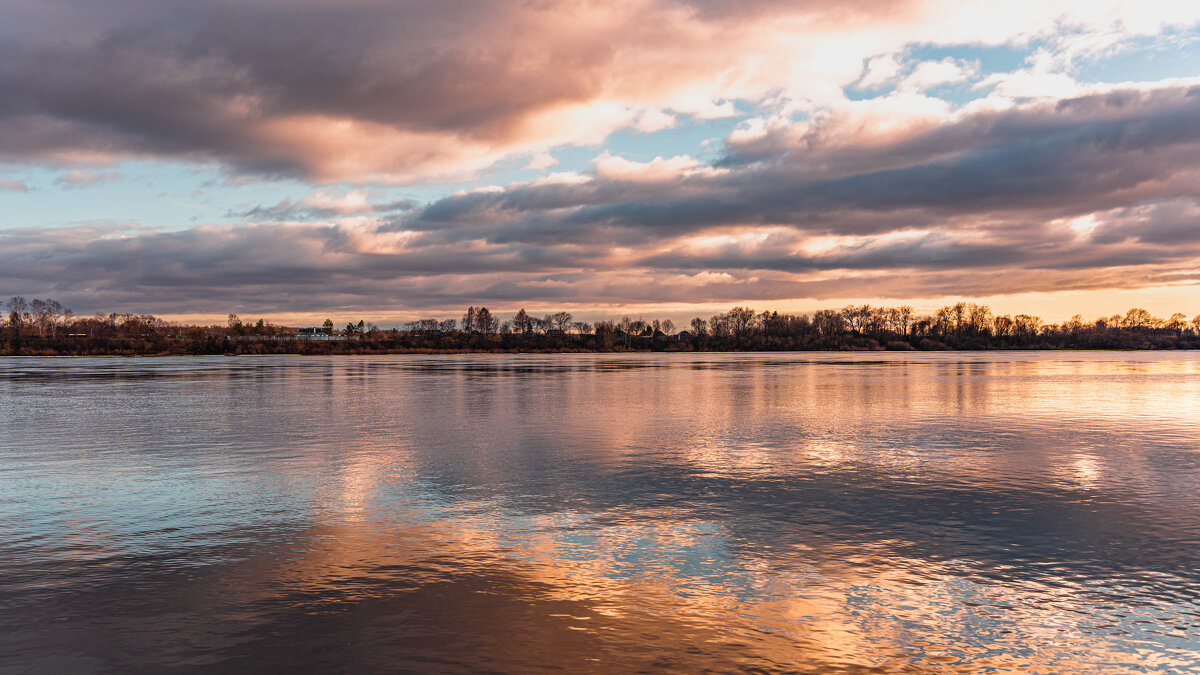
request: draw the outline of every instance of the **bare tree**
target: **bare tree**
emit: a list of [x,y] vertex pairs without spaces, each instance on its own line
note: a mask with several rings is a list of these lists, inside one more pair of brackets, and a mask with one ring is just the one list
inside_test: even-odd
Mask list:
[[841,310],[841,315],[845,323],[853,330],[862,333],[866,331],[871,313],[872,309],[870,305],[861,305],[859,306],[849,305]]
[[496,333],[498,328],[498,321],[487,308],[482,306],[476,310],[475,319],[475,327],[477,331],[485,335],[492,335]]
[[516,314],[513,319],[513,327],[516,332],[524,336],[528,336],[532,331],[533,325],[532,320],[522,307]]
[[978,305],[974,303],[970,303],[967,307],[967,323],[972,331],[979,333],[990,333],[993,328],[993,316],[990,308],[984,305]]
[[835,310],[820,310],[814,313],[813,320],[813,324],[821,335],[828,337],[842,332],[845,328],[845,321],[841,313]]
[[59,322],[63,316],[65,311],[64,307],[57,301],[49,298],[46,302],[46,307],[48,322],[48,329],[52,337],[56,335]]
[[1026,336],[1031,336],[1037,333],[1043,323],[1040,317],[1022,314],[1014,318],[1015,329],[1018,334]]
[[896,326],[900,335],[907,336],[914,316],[914,309],[910,306],[905,305],[895,309]]
[[756,315],[752,309],[745,307],[734,307],[728,314],[730,327],[736,336],[741,337],[746,335],[753,324]]
[[611,349],[615,341],[617,327],[612,321],[598,321],[595,326],[596,346],[601,349]]
[[1155,318],[1146,310],[1138,308],[1132,308],[1126,314],[1123,320],[1123,324],[1127,327],[1134,328],[1142,328],[1149,327],[1155,322]]
[[33,323],[38,332],[39,337],[45,338],[48,329],[48,325],[50,321],[50,310],[48,302],[40,299],[35,298],[30,304],[30,311]]
[[993,318],[994,333],[999,336],[1008,336],[1012,335],[1016,327],[1016,322],[1010,315],[1004,315]]
[[14,330],[16,334],[20,334],[25,322],[28,309],[28,305],[25,299],[20,296],[14,296],[8,301],[7,306],[9,310],[9,324]]
[[728,314],[716,314],[711,317],[708,322],[709,332],[715,337],[723,337],[729,335],[731,329]]

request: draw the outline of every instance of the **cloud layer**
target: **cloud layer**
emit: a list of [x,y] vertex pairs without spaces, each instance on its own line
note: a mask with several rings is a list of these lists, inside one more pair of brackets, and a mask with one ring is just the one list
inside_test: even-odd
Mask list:
[[477,302],[501,303],[710,302],[876,296],[903,298],[1194,283],[1200,278],[1200,202],[1196,195],[1200,168],[1200,85],[1107,91],[1059,101],[1034,101],[1000,110],[948,113],[945,119],[884,138],[844,135],[835,115],[815,117],[805,124],[733,135],[715,165],[680,157],[641,163],[601,156],[587,173],[459,193],[416,208],[410,203],[370,204],[361,191],[338,196],[320,191],[300,202],[258,208],[244,214],[255,224],[163,232],[96,228],[14,231],[0,237],[13,262],[0,276],[0,282],[34,279],[119,305],[143,297],[160,298],[164,306],[217,309],[211,299],[316,312],[324,307],[447,306]]
[[[162,232],[151,223],[108,223],[0,230],[0,290],[56,295],[87,309],[136,305],[155,312],[217,312],[236,307],[303,313],[331,308],[431,308],[471,303],[518,304],[698,303],[863,297],[903,298],[1190,284],[1200,280],[1200,78],[1090,85],[1074,77],[1078,63],[1119,53],[1132,42],[1195,29],[1199,12],[1176,2],[1017,2],[988,13],[966,3],[912,0],[865,4],[681,1],[402,3],[362,0],[350,3],[258,1],[217,8],[198,3],[100,0],[84,4],[11,1],[0,35],[0,158],[17,166],[61,166],[60,190],[120,182],[121,173],[96,166],[133,158],[216,163],[241,180],[290,175],[313,183],[311,195],[229,212],[233,223]],[[420,205],[370,187],[469,177],[519,157],[541,171],[554,166],[546,152],[571,145],[596,148],[590,168],[490,188],[463,190]],[[605,149],[604,140],[620,129],[644,133],[726,116],[742,121],[716,146],[639,161]],[[918,45],[967,45],[1024,48],[1029,56],[1015,71],[986,73],[973,54],[922,56]],[[0,188],[11,195],[27,190],[27,181],[11,171]],[[970,93],[963,100],[937,95],[941,88]]]
[[[1177,2],[1014,2],[983,17],[979,8],[941,0],[890,0],[884,3],[727,3],[673,0],[530,2],[523,0],[476,1],[443,6],[386,0],[280,2],[263,0],[224,5],[166,0],[96,0],[86,3],[9,0],[0,46],[0,154],[11,159],[104,160],[127,155],[214,158],[241,171],[305,175],[319,180],[411,180],[478,169],[512,153],[533,153],[566,143],[597,143],[618,128],[654,129],[670,125],[676,115],[719,116],[733,113],[733,101],[774,102],[784,110],[815,110],[844,100],[842,86],[888,78],[875,67],[863,75],[863,59],[922,43],[999,44],[1042,38],[1057,41],[1060,60],[1111,47],[1122,39],[1195,23],[1197,12]],[[962,78],[965,65],[946,59],[917,65],[904,79],[904,89],[914,91]]]

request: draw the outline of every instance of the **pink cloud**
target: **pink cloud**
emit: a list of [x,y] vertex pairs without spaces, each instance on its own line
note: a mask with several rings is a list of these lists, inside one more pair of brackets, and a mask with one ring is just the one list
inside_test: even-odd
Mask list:
[[[848,104],[841,89],[859,79],[867,59],[878,66],[913,43],[1014,43],[1056,35],[1065,14],[1079,38],[1060,44],[1065,60],[1119,40],[1197,21],[1197,15],[1181,3],[1015,2],[979,21],[977,8],[948,0],[901,0],[885,3],[737,3],[661,0],[596,3],[475,2],[455,8],[371,0],[353,3],[241,3],[218,11],[200,4],[179,9],[148,2],[99,0],[64,18],[37,4],[19,5],[9,26],[60,23],[52,32],[0,32],[5,45],[0,75],[0,98],[13,103],[0,118],[0,155],[14,160],[84,162],[146,156],[219,161],[246,173],[303,175],[316,181],[407,182],[466,177],[512,155],[531,156],[561,145],[596,145],[617,129],[663,130],[683,114],[703,118],[730,115],[735,100],[815,113]],[[965,77],[962,65],[949,62],[924,64],[909,76],[920,87]],[[1016,78],[997,87],[1025,87]],[[271,31],[249,31],[250,26],[271,25]]]

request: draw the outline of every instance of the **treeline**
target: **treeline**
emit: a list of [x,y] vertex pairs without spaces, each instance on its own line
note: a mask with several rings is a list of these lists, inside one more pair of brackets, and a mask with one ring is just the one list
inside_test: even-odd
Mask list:
[[173,324],[151,315],[113,314],[78,317],[55,300],[12,298],[6,303],[7,312],[0,326],[0,355],[301,354],[428,352],[619,351],[974,350],[1017,349],[1200,349],[1200,315],[1189,319],[1181,312],[1163,320],[1138,307],[1123,314],[1086,321],[1078,315],[1060,324],[1050,324],[1033,315],[995,315],[987,306],[962,302],[940,308],[932,314],[918,314],[910,307],[876,307],[864,304],[795,315],[740,307],[707,318],[697,317],[679,331],[672,321],[626,317],[616,321],[582,322],[566,311],[536,317],[522,309],[508,319],[501,319],[485,307],[470,307],[460,320],[429,318],[409,322],[398,328],[385,329],[361,319],[338,328],[331,318],[318,327],[278,326],[261,319],[249,323],[230,313],[225,325],[203,326]]
[[1200,349],[1200,315],[1189,320],[1180,312],[1167,319],[1156,318],[1144,309],[1133,308],[1128,313],[1086,321],[1079,314],[1060,324],[1047,324],[1035,315],[995,315],[987,306],[962,302],[943,307],[931,314],[918,314],[910,307],[879,307],[856,305],[804,314],[757,313],[743,306],[707,319],[693,318],[687,337],[703,349],[790,350],[826,349],[903,350],[1080,349]]

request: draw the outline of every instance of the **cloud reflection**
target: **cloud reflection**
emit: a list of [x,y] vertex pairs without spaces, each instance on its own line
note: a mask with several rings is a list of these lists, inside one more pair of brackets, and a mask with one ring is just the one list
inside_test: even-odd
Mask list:
[[[1198,617],[1194,459],[1178,439],[1197,436],[1194,382],[1176,376],[1198,366],[1187,354],[955,356],[892,355],[836,356],[524,357],[166,360],[146,365],[97,358],[65,371],[51,359],[4,365],[0,406],[29,411],[31,423],[14,429],[3,470],[22,478],[0,515],[11,515],[19,498],[24,518],[4,518],[2,552],[28,564],[5,567],[0,615],[15,663],[120,669],[146,663],[250,671],[266,663],[295,668],[530,669],[811,670],[857,672],[873,668],[1186,669],[1198,652],[1188,628]],[[1129,416],[1139,391],[1159,398],[1170,415]],[[86,395],[102,389],[92,408],[63,408],[47,391]],[[181,437],[168,440],[134,419],[168,419]],[[85,558],[66,554],[81,535],[106,545]],[[69,487],[45,480],[47,474],[75,476]],[[1091,376],[1109,383],[1105,390],[1083,386]],[[118,439],[120,452],[104,451],[106,439]],[[1065,414],[1086,404],[1091,417]]]

